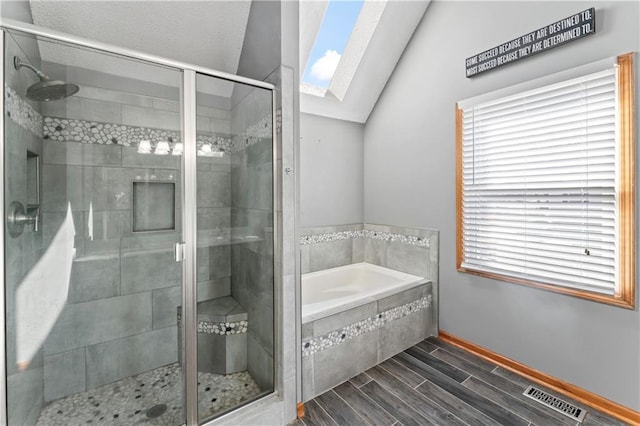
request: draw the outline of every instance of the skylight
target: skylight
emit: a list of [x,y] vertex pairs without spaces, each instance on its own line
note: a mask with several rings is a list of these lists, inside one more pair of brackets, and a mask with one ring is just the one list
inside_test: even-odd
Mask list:
[[319,30],[302,78],[303,85],[314,86],[323,94],[330,84],[363,6],[364,0],[329,0],[322,24]]

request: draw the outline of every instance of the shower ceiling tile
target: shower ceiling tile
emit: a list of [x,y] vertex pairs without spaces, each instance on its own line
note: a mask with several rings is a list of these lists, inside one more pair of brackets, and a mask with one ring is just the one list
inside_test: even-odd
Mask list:
[[[251,1],[64,1],[30,0],[33,22],[37,25],[87,38],[210,68],[236,74],[242,49]],[[167,85],[158,72],[144,72],[144,66],[135,63],[125,64],[119,59],[78,49],[61,48],[50,43],[40,42],[41,60],[115,74],[124,77],[131,77]],[[221,96],[229,96],[233,85],[225,84],[198,89]]]

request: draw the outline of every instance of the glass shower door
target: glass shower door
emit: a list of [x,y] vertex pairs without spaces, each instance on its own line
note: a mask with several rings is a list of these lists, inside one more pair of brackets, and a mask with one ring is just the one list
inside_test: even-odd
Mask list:
[[274,387],[274,287],[272,91],[232,82],[197,73],[196,82],[197,250],[197,316],[198,419],[202,422],[273,391]]
[[224,79],[194,72],[192,66],[23,25],[2,23],[3,61],[2,157],[4,226],[3,242],[6,367],[0,398],[8,406],[7,423],[24,425],[75,424],[126,425],[141,423],[169,425],[202,423],[274,391],[274,291],[273,96],[270,85],[225,75]]
[[[179,425],[185,422],[178,311],[183,293],[182,264],[175,261],[174,244],[183,241],[181,195],[183,166],[180,105],[181,70],[70,45],[14,31],[6,31],[4,49],[4,158],[5,276],[8,425],[63,424],[129,425],[136,423]],[[59,86],[47,89],[32,67],[44,73]]]

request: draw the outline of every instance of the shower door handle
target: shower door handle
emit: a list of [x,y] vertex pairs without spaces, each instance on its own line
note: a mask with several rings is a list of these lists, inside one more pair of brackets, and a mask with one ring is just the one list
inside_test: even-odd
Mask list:
[[184,252],[185,247],[185,243],[175,243],[174,249],[175,257],[176,262],[181,262],[183,261],[185,257]]

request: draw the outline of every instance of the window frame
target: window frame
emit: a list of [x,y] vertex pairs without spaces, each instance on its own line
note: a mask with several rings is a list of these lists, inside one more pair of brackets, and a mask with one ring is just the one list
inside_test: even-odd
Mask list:
[[617,237],[618,261],[617,268],[618,278],[615,294],[609,295],[501,274],[477,270],[462,266],[464,257],[463,234],[463,154],[462,150],[463,146],[462,109],[459,103],[456,104],[455,118],[456,124],[456,267],[458,272],[466,273],[486,278],[518,284],[630,309],[635,309],[636,296],[635,259],[635,169],[634,98],[635,94],[633,64],[634,52],[618,55],[615,62],[618,68],[618,97],[620,140],[618,165],[619,181],[616,189],[618,205],[617,215],[619,228]]

